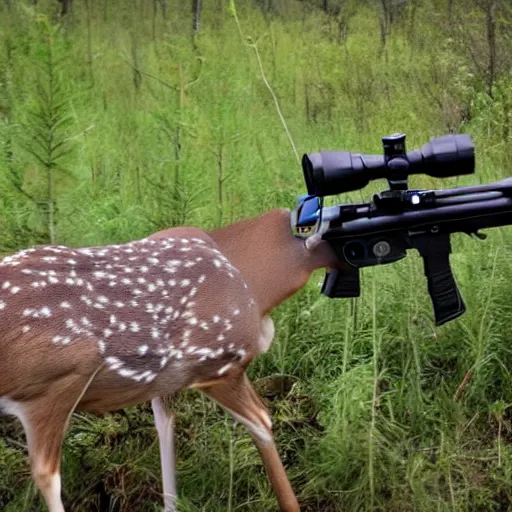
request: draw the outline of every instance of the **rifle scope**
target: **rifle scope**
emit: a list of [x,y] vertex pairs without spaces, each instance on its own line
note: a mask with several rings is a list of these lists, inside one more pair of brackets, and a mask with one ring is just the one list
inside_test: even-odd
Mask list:
[[433,177],[441,178],[474,173],[475,164],[474,147],[470,137],[465,134],[447,135],[433,138],[419,149],[405,152],[405,134],[396,134],[382,138],[384,155],[369,155],[347,152],[321,152],[302,155],[302,165],[306,186],[309,194],[319,196],[327,196],[360,189],[366,186],[371,180],[387,178],[392,189],[407,189],[407,176],[413,174],[426,174]]

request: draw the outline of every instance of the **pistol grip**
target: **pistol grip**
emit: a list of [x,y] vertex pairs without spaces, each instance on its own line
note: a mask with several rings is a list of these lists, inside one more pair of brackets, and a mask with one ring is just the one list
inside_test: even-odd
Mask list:
[[432,237],[422,237],[416,240],[414,245],[419,252],[423,259],[424,265],[424,273],[427,278],[428,286],[428,290],[432,301],[434,312],[436,325],[439,326],[460,316],[466,311],[465,305],[456,283],[450,267],[449,256],[451,249],[449,235],[437,235]]
[[331,298],[343,298],[358,297],[360,294],[360,287],[359,272],[357,268],[352,271],[346,271],[342,272],[338,270],[327,271],[322,288],[321,293]]
[[466,310],[465,305],[454,279],[453,275],[449,266],[426,274],[428,282],[428,290],[432,300],[436,322],[436,325],[439,326],[456,318],[463,314]]

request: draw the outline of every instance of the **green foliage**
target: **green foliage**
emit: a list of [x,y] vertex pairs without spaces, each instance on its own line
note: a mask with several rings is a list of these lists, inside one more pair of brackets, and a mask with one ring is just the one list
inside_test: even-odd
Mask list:
[[[382,134],[406,131],[410,149],[451,130],[471,133],[477,149],[477,175],[436,182],[429,177],[413,176],[411,186],[445,187],[499,179],[510,174],[512,15],[507,2],[410,0],[406,2],[286,0],[203,2],[199,32],[192,40],[190,2],[74,0],[70,14],[59,18],[60,4],[53,0],[16,0],[0,3],[0,252],[6,253],[50,240],[77,246],[120,242],[143,237],[163,227],[185,224],[211,229],[277,207],[291,207],[305,187],[296,155],[325,148],[380,153]],[[454,235],[453,269],[469,310],[463,318],[435,330],[421,260],[413,255],[389,267],[364,269],[360,299],[334,302],[319,295],[322,273],[315,274],[307,287],[273,312],[277,335],[271,350],[250,365],[249,373],[271,410],[278,447],[304,511],[498,511],[512,508],[511,408],[512,398],[511,300],[511,235],[508,229],[493,229],[485,243]],[[75,414],[66,439],[63,460],[63,495],[67,510],[155,511],[161,508],[160,463],[151,409],[146,405],[99,417]],[[275,511],[275,501],[255,447],[243,426],[235,426],[217,406],[193,392],[176,396],[179,511]],[[8,511],[43,511],[43,503],[31,482],[20,424],[0,419],[0,509]],[[362,192],[347,194],[342,200],[366,200],[383,185],[375,182]],[[494,27],[494,47],[488,29]]]
[[[58,54],[59,32],[43,17],[37,24],[41,26],[39,38],[42,42],[35,47],[33,57],[38,78],[35,85],[34,104],[28,108],[29,116],[24,127],[26,138],[23,148],[34,158],[37,171],[42,171],[42,176],[37,172],[31,181],[28,192],[21,183],[17,185],[39,208],[48,243],[55,243],[56,191],[59,174],[73,177],[61,164],[71,151],[67,128],[71,123],[71,118],[67,111],[69,107],[69,99],[63,86],[61,76],[62,62]],[[15,177],[20,182],[21,177]]]

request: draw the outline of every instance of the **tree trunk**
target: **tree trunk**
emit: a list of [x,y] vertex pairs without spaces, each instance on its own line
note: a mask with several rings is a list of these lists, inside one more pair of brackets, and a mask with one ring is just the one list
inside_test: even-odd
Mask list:
[[389,30],[390,18],[389,7],[386,0],[381,0],[382,12],[381,11],[380,22],[381,44],[381,49],[383,49],[386,44],[388,34]]
[[218,147],[218,151],[216,155],[217,159],[218,169],[217,182],[218,180],[218,205],[217,228],[222,226],[224,210],[224,200],[223,187],[225,179],[224,172],[224,167],[223,156],[224,150],[223,143],[221,142]]
[[496,0],[488,0],[486,8],[487,26],[487,35],[489,56],[488,65],[488,79],[487,83],[488,95],[493,99],[493,88],[495,80],[496,70],[496,12],[497,4]]
[[157,1],[159,0],[153,0],[153,6],[152,25],[152,37],[154,41],[156,38],[156,27],[157,7]]
[[95,86],[94,85],[93,63],[92,48],[92,15],[91,0],[86,0],[87,24],[87,39],[88,61],[88,66],[90,82],[91,82],[91,87]]
[[71,8],[72,0],[59,0],[59,2],[61,5],[60,16],[64,16],[68,14],[70,12]]
[[448,24],[451,29],[453,25],[453,14],[454,0],[448,0]]
[[201,11],[201,0],[192,0],[192,4],[193,26],[193,33],[196,34],[199,32],[200,13]]
[[164,21],[167,19],[167,4],[166,0],[159,0],[161,5],[162,13],[162,17]]

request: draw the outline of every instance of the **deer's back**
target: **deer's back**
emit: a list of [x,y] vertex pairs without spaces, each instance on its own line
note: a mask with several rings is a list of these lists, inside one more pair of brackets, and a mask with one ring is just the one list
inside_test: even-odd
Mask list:
[[[83,248],[59,246],[42,246],[19,252],[0,261],[0,395],[19,401],[27,400],[40,391],[42,384],[76,372],[88,376],[99,364],[104,364],[82,401],[82,409],[110,409],[145,400],[148,396],[177,390],[198,381],[217,378],[230,370],[232,366],[243,364],[254,356],[253,349],[260,322],[255,301],[241,274],[218,249],[212,240],[200,230],[186,230],[182,228],[126,244]],[[125,398],[105,398],[106,388],[125,394]]]

